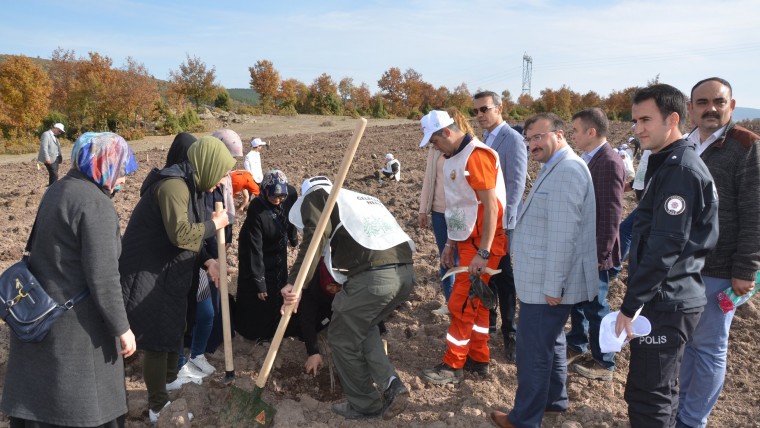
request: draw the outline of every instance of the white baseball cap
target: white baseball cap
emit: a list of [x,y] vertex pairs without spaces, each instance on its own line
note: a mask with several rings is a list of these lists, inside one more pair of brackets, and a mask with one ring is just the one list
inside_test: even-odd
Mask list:
[[255,148],[261,146],[266,146],[269,144],[268,143],[263,141],[259,138],[253,138],[250,143],[253,148]]
[[394,158],[393,154],[389,153],[385,155],[385,159],[388,160],[393,160]]
[[422,128],[424,134],[420,144],[421,148],[428,144],[432,134],[454,123],[454,121],[447,112],[439,110],[433,110],[422,118],[420,121]]
[[53,126],[53,128],[57,128],[58,129],[62,132],[65,132],[64,127],[65,126],[61,123],[55,123]]

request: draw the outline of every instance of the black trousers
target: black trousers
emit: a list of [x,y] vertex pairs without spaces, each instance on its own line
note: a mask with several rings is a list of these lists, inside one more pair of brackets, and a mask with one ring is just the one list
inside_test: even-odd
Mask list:
[[44,164],[48,172],[49,176],[49,181],[48,186],[53,184],[54,182],[58,180],[58,175],[59,163],[56,162],[52,162],[48,164]]
[[[501,329],[505,342],[510,335],[514,336],[516,332],[516,324],[515,320],[516,308],[516,295],[515,284],[510,254],[508,253],[501,258],[498,268],[502,270],[502,272],[491,277],[488,285],[497,297],[499,305],[499,309],[502,319],[502,325]],[[496,326],[496,309],[490,310],[490,326]]]
[[643,306],[641,314],[651,322],[652,330],[648,336],[635,338],[631,341],[630,364],[624,397],[628,405],[629,420],[632,428],[643,427],[650,428],[675,426],[678,407],[678,385],[677,381],[685,345],[691,336],[702,314],[702,308],[691,309],[686,311],[662,312],[654,310],[651,302]]

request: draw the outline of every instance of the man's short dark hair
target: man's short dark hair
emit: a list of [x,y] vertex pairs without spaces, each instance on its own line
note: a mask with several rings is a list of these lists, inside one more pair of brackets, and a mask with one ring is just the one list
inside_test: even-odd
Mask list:
[[580,119],[585,129],[594,128],[598,137],[607,137],[609,129],[609,122],[604,112],[599,108],[594,107],[582,110],[576,113],[572,117],[572,121]]
[[476,100],[481,98],[490,97],[495,106],[501,106],[501,99],[500,95],[492,91],[483,91],[476,93],[472,98]]
[[558,115],[550,112],[542,112],[544,113],[539,113],[529,118],[525,121],[524,128],[524,133],[535,123],[540,120],[549,120],[554,131],[562,130],[564,133],[565,123]]
[[693,95],[696,88],[707,82],[714,81],[718,82],[725,86],[729,89],[729,96],[732,97],[732,88],[729,82],[723,78],[717,77],[711,77],[702,80],[698,82],[692,87],[690,95],[691,100],[693,101]]
[[679,114],[679,125],[683,124],[686,120],[687,104],[686,96],[679,90],[671,85],[663,84],[656,84],[645,88],[639,89],[635,94],[633,98],[633,104],[639,104],[649,99],[653,99],[664,121],[670,114],[675,113]]

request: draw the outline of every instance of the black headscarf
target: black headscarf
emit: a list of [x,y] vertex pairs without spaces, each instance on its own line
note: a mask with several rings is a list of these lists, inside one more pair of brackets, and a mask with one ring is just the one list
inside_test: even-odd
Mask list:
[[190,146],[198,140],[192,135],[185,132],[177,134],[167,154],[166,165],[163,167],[166,168],[184,161],[188,160],[187,152]]

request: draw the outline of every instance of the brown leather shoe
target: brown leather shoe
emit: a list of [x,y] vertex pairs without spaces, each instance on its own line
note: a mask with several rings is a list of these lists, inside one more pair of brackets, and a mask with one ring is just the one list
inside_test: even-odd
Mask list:
[[490,414],[490,419],[492,423],[496,426],[500,428],[516,428],[514,424],[512,424],[508,417],[506,413],[499,411],[492,411]]

